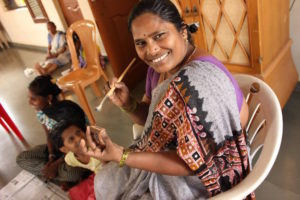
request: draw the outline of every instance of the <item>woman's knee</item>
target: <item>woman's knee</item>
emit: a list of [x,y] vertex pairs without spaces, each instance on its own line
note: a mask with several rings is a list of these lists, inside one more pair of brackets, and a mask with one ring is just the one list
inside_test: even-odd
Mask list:
[[16,160],[17,163],[25,159],[27,153],[28,152],[25,151],[21,152],[21,153],[17,155]]
[[64,163],[60,165],[58,171],[58,178],[60,181],[73,182],[77,182],[79,181],[86,176],[86,178],[90,170],[87,170],[83,168],[77,167],[73,167],[69,166],[65,163]]
[[25,161],[27,161],[27,159],[28,155],[27,157],[28,152],[26,151],[21,152],[18,156],[17,154],[16,160],[16,162],[22,169],[23,164],[24,166]]

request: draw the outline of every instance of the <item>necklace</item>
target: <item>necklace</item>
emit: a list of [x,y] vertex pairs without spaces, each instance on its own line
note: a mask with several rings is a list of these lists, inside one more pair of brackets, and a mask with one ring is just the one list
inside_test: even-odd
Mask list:
[[186,63],[188,63],[192,57],[195,53],[197,49],[195,46],[192,52],[189,56],[185,62]]

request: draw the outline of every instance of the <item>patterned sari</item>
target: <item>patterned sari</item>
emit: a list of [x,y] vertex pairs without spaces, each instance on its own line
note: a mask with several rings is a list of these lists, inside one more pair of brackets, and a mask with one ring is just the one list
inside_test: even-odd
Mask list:
[[[97,199],[198,199],[202,199],[212,196],[229,189],[238,183],[246,176],[249,167],[246,141],[240,123],[240,118],[235,89],[228,75],[214,64],[197,60],[189,63],[173,76],[159,84],[152,92],[152,98],[148,116],[141,139],[131,146],[137,151],[157,152],[175,150],[180,157],[194,173],[194,176],[180,177],[162,175],[128,167],[120,168],[114,163],[102,168],[95,178],[95,191]],[[116,192],[112,188],[121,188]],[[112,178],[112,173],[116,178]]]
[[236,100],[236,93],[229,78],[224,72],[214,65],[208,62],[194,61],[180,71],[175,75],[158,86],[153,92],[153,97],[152,102],[142,138],[137,144],[135,148],[139,151],[144,151],[157,152],[176,148],[177,153],[185,162],[189,167],[199,178],[211,196],[229,189],[241,181],[247,174],[249,165],[248,160],[248,153],[246,143],[246,139],[241,129],[239,112]]

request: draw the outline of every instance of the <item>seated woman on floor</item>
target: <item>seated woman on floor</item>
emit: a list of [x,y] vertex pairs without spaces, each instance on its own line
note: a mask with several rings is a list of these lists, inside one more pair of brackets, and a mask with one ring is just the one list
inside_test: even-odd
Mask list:
[[[47,140],[47,144],[38,145],[29,150],[21,152],[16,159],[17,164],[22,168],[44,179],[59,182],[64,189],[68,189],[69,185],[73,185],[82,179],[82,178],[88,171],[84,169],[68,166],[64,161],[63,155],[53,147],[53,144],[49,138],[49,134],[55,124],[60,121],[68,118],[73,113],[75,118],[76,111],[73,107],[81,109],[77,104],[66,100],[60,101],[59,96],[61,91],[55,83],[53,83],[51,76],[48,75],[44,76],[38,76],[29,84],[28,91],[29,104],[36,110],[37,117],[42,126],[45,131]],[[74,103],[77,106],[73,106]]]
[[43,75],[50,74],[55,71],[57,67],[63,66],[69,63],[71,59],[66,40],[65,33],[56,30],[56,26],[53,22],[49,21],[47,24],[48,34],[48,48],[47,55],[45,61],[40,62],[36,63],[35,68],[35,70],[39,73],[37,74]]

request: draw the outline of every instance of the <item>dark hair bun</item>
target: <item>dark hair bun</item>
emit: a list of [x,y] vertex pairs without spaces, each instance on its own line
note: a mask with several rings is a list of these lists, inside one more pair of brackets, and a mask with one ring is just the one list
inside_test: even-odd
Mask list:
[[192,33],[193,33],[197,32],[198,28],[196,24],[192,23],[194,24],[188,25],[188,30]]

